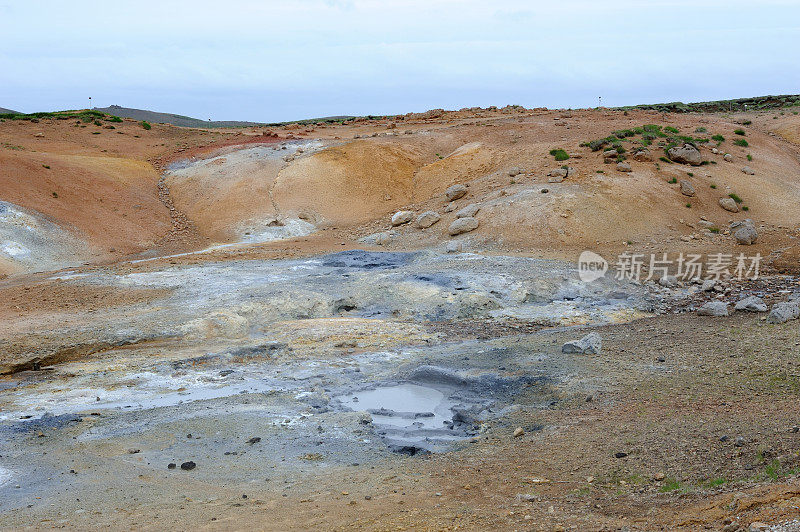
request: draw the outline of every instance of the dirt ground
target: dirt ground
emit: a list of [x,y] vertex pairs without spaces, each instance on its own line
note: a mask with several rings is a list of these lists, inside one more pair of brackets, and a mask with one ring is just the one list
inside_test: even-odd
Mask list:
[[[498,309],[529,303],[513,293],[523,274],[513,269],[494,280],[463,267],[463,279],[410,270],[391,297],[424,305],[442,295],[441,308],[469,308],[469,313],[415,317],[358,306],[323,280],[317,293],[298,282],[285,308],[260,301],[257,290],[277,283],[262,264],[288,260],[287,273],[345,251],[444,253],[444,245],[457,240],[467,256],[575,262],[585,248],[610,258],[623,251],[642,253],[759,253],[788,290],[767,292],[768,303],[781,300],[795,287],[800,257],[800,118],[791,113],[665,115],[649,111],[559,110],[463,110],[439,116],[237,130],[198,130],[155,124],[148,132],[129,119],[111,129],[56,120],[0,122],[0,199],[62,228],[80,243],[58,271],[27,262],[0,255],[0,363],[0,402],[7,416],[0,419],[0,528],[276,530],[747,530],[754,522],[777,526],[800,518],[800,332],[795,321],[769,325],[761,313],[738,312],[722,319],[671,311],[677,298],[644,318],[609,323],[590,319],[555,328],[531,318],[497,314]],[[316,414],[335,445],[332,451],[304,452],[318,430],[306,419],[283,450],[235,460],[216,440],[251,435],[241,418],[264,430],[264,440],[243,449],[285,441],[287,429],[264,426],[246,394],[210,399],[206,413],[177,405],[140,412],[78,410],[80,421],[48,424],[44,406],[25,418],[21,404],[37,405],[37,393],[68,402],[96,377],[98,394],[139,387],[141,374],[163,371],[176,382],[194,374],[253,370],[242,354],[205,373],[205,357],[263,347],[279,343],[278,353],[255,357],[255,367],[291,373],[290,383],[316,379],[315,368],[359,367],[371,383],[370,364],[427,364],[435,358],[516,378],[542,371],[553,378],[544,387],[551,400],[539,402],[541,389],[525,386],[473,436],[454,442],[452,451],[410,456],[389,452],[348,413]],[[701,148],[706,165],[694,167],[658,161],[663,150],[651,145],[653,161],[630,161],[633,172],[621,173],[581,143],[645,124],[673,127],[691,135],[724,135],[718,155]],[[168,312],[172,305],[190,317],[175,330],[167,322],[151,336],[130,332],[147,312]],[[603,336],[602,354],[561,358],[561,344],[592,331]],[[479,229],[453,239],[446,233],[458,209],[477,202]],[[437,211],[442,220],[427,229],[389,223],[394,211]],[[308,234],[275,240],[250,238],[253,226],[270,232],[299,220],[314,227]],[[728,231],[730,221],[753,219],[760,235],[755,246],[738,246]],[[561,165],[548,152],[564,148],[576,173],[552,184],[546,174]],[[166,456],[189,456],[204,453],[195,470],[166,469]],[[243,265],[255,288],[214,283]],[[717,203],[733,192],[749,210],[730,214]],[[456,182],[468,185],[468,195],[449,204],[443,191]],[[324,379],[301,393],[329,397],[337,387]],[[737,290],[708,295],[690,287],[679,297],[732,299]],[[350,446],[365,438],[382,449],[351,455]],[[307,313],[294,307],[325,292],[328,298]],[[574,303],[562,290],[547,295],[547,304]],[[677,181],[691,181],[697,194],[682,196]],[[749,147],[731,145],[742,127]],[[492,359],[497,344],[515,356]],[[383,269],[357,282],[378,283]],[[174,298],[190,293],[182,310]],[[244,294],[222,309],[235,290]],[[5,469],[19,474],[4,482]],[[373,237],[390,235],[380,246]]]

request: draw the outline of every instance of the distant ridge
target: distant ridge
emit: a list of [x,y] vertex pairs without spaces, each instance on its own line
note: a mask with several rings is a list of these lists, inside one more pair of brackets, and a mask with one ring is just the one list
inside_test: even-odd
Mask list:
[[137,120],[141,120],[153,123],[165,123],[183,127],[203,128],[242,127],[257,126],[262,124],[254,122],[238,121],[208,121],[176,114],[158,112],[131,108],[127,108],[117,105],[112,105],[105,108],[99,108],[95,107],[94,110],[123,118],[131,118]]
[[0,114],[16,114],[19,112],[4,108],[0,107]]

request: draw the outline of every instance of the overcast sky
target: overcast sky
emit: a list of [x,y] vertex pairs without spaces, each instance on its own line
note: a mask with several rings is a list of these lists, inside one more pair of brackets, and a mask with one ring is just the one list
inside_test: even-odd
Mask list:
[[573,0],[542,1],[360,0],[207,1],[203,0],[70,1],[0,0],[0,106],[26,112],[87,107],[90,95],[95,106],[120,105],[208,118],[271,121],[335,115],[391,114],[440,108],[518,104],[528,107],[595,107],[599,95],[607,105],[708,100],[771,94],[800,93],[800,0],[616,0],[612,2]]

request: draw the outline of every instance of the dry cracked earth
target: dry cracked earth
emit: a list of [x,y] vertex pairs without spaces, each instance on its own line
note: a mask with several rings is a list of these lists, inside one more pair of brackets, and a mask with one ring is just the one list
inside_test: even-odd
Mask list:
[[[416,530],[800,530],[800,333],[796,313],[800,200],[800,118],[789,110],[726,114],[666,114],[640,110],[555,111],[509,107],[265,128],[202,130],[156,124],[148,131],[131,119],[108,127],[47,118],[0,121],[0,453],[0,527],[7,529]],[[615,259],[621,254],[760,254],[759,279],[686,282],[644,266],[641,282],[614,276]],[[590,283],[580,279],[576,261],[583,250],[596,252],[610,262],[608,274]],[[674,135],[692,138],[699,160],[674,162],[665,156]],[[594,332],[602,347],[583,351],[561,347]],[[750,296],[762,299],[765,311],[734,310],[734,304]],[[724,317],[696,311],[709,302],[726,303]],[[599,147],[586,143],[620,133]],[[790,312],[777,320],[775,305]]]

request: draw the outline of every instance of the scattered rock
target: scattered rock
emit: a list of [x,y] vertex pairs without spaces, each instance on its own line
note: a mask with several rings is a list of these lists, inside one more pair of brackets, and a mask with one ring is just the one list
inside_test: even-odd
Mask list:
[[169,469],[174,469],[178,466],[174,463],[169,463],[167,467]]
[[412,221],[414,217],[413,211],[397,211],[392,217],[391,222],[392,226],[397,226],[402,225],[408,223]]
[[583,354],[599,354],[602,346],[602,337],[597,333],[592,332],[579,340],[576,340],[565,343],[562,347],[562,353]]
[[455,184],[446,189],[445,195],[449,201],[453,201],[463,197],[467,194],[467,189],[464,185],[460,184]]
[[632,154],[632,158],[636,161],[643,162],[647,162],[652,161],[652,157],[650,151],[646,149],[642,148],[637,150]]
[[425,211],[419,215],[416,219],[415,223],[416,227],[420,229],[424,229],[430,227],[439,221],[441,217],[437,212],[433,211]]
[[618,452],[614,454],[615,458],[619,458],[618,459],[624,458],[628,456],[628,453],[626,452]]
[[446,243],[446,253],[460,253],[463,249],[463,244],[460,242],[451,240]]
[[738,311],[761,312],[765,312],[769,309],[761,298],[756,296],[750,296],[742,299],[736,303],[734,309]]
[[508,174],[510,177],[514,177],[522,173],[520,168],[518,167],[511,167],[513,168],[509,169]]
[[181,469],[187,471],[192,470],[196,467],[196,463],[192,461],[183,462],[180,466]]
[[728,316],[729,314],[728,308],[726,303],[722,301],[709,301],[703,305],[698,309],[697,314],[703,316],[708,316],[721,317]]
[[689,181],[685,180],[680,180],[680,191],[683,195],[691,197],[695,195],[695,190],[693,186]]
[[375,244],[381,246],[385,246],[391,243],[392,239],[391,233],[387,232],[382,232],[377,234],[375,238]]
[[708,280],[704,280],[701,286],[701,290],[705,292],[712,291],[715,287],[717,282],[713,279],[706,279]]
[[456,212],[456,218],[474,217],[480,210],[480,205],[472,203],[468,205]]
[[630,164],[626,162],[618,162],[616,167],[617,171],[624,172],[632,172],[632,168]]
[[738,244],[743,245],[751,245],[755,243],[758,237],[758,233],[752,220],[748,219],[743,221],[733,223],[730,227],[732,231],[734,231],[733,235]]
[[246,441],[248,442],[245,443],[252,445],[261,441],[261,438],[259,437],[253,437]]
[[548,183],[559,183],[563,181],[570,173],[571,168],[567,167],[568,168],[558,168],[551,170],[548,174]]
[[743,447],[747,442],[745,438],[740,436],[735,439],[734,444],[735,447]]
[[744,166],[741,171],[746,174],[749,175],[755,175],[755,171],[750,167],[748,166]]
[[702,157],[698,149],[693,144],[686,143],[681,146],[675,146],[668,150],[668,156],[670,160],[683,164],[688,164],[694,166],[698,166],[702,164]]
[[723,156],[723,158],[726,162],[730,162],[733,160],[733,156],[729,153],[725,153]]
[[658,280],[658,284],[663,287],[668,288],[676,288],[679,283],[677,276],[668,275],[664,275]]
[[724,210],[735,213],[739,213],[739,208],[736,202],[731,198],[727,197],[719,198],[719,204]]
[[449,235],[454,236],[464,233],[470,232],[478,228],[479,222],[475,217],[465,217],[463,218],[458,218],[451,223],[448,230]]
[[775,324],[784,323],[790,320],[797,319],[800,315],[800,303],[797,301],[788,301],[774,304],[767,319],[767,322]]
[[653,480],[658,481],[663,481],[666,477],[665,473],[661,472],[657,472],[653,477]]
[[524,429],[522,427],[518,427],[514,430],[513,434],[513,438],[514,436],[515,438],[523,436],[525,433]]

